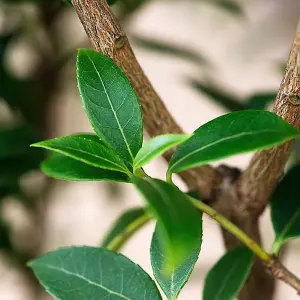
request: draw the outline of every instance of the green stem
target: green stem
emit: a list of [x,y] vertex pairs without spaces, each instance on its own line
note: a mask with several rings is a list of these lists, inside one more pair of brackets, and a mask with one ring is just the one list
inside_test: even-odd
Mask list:
[[280,240],[275,240],[272,247],[272,253],[278,257],[279,255],[280,250],[282,246],[282,241]]
[[267,264],[272,263],[273,259],[264,249],[247,235],[240,229],[226,218],[209,206],[200,201],[189,196],[188,196],[193,205],[208,215],[215,220],[224,228],[231,233],[239,240],[242,242],[262,260]]
[[119,251],[119,250],[126,241],[136,232],[147,223],[151,220],[150,216],[145,213],[145,214],[141,216],[131,223],[120,233],[113,238],[111,242],[107,245],[106,249],[113,251]]
[[142,168],[138,168],[140,169],[136,169],[134,172],[134,174],[135,176],[143,178],[148,176],[144,171]]
[[170,184],[174,185],[174,184],[172,180],[172,172],[170,172],[168,171],[166,175],[166,181]]

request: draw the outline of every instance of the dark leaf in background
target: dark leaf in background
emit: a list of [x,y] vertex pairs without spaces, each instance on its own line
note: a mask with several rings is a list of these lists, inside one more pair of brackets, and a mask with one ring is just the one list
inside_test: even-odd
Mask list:
[[37,136],[31,128],[22,124],[21,126],[9,127],[4,127],[0,128],[0,159],[8,157],[13,157],[22,155],[25,153],[29,153],[29,149],[30,145],[38,140]]
[[17,33],[18,32],[11,32],[0,36],[0,69],[1,67],[2,66],[6,50],[9,44],[12,39]]
[[271,198],[271,215],[274,231],[275,229],[275,241],[273,247],[273,251],[275,254],[279,254],[280,249],[289,239],[293,238],[300,237],[300,186],[299,182],[300,176],[300,165],[298,164],[286,173],[276,188]]
[[249,249],[245,248],[235,248],[228,251],[214,266],[209,272],[205,280],[203,294],[203,300],[231,300],[235,298],[246,280],[251,269],[254,259],[254,255]]
[[161,135],[149,140],[149,141],[144,144],[137,154],[134,160],[133,168],[134,170],[138,169],[142,167],[154,159],[160,156],[167,151],[174,147],[183,142],[191,136],[190,134],[164,134],[166,135]]
[[244,110],[245,108],[243,104],[240,99],[216,86],[211,84],[205,84],[193,79],[191,79],[190,81],[189,79],[189,84],[196,90],[207,96],[215,102],[220,105],[227,109],[229,111],[237,111]]
[[[198,259],[200,253],[202,241],[202,234],[199,235],[198,243],[188,258],[180,265],[176,267],[171,262],[167,263],[172,265],[171,273],[168,277],[163,273],[163,269],[165,262],[169,258],[164,256],[164,251],[163,247],[164,243],[162,242],[160,232],[157,228],[158,224],[153,234],[152,239],[150,252],[151,254],[151,263],[153,271],[155,278],[168,299],[177,299],[178,295],[185,284],[188,280],[191,274]],[[202,222],[201,213],[199,213],[199,226],[202,230]]]
[[[12,249],[12,245],[10,237],[10,229],[8,225],[0,218],[0,250],[10,250]],[[1,196],[0,194],[0,198],[1,200]]]
[[24,153],[24,154],[16,157],[8,158],[4,158],[0,159],[0,187],[5,187],[9,188],[13,187],[18,186],[18,183],[21,176],[33,170],[38,170],[40,163],[44,158],[44,151],[38,151],[42,149],[31,149],[28,153]]
[[166,42],[162,40],[156,40],[156,39],[137,36],[133,36],[130,40],[138,46],[147,50],[177,57],[178,58],[193,62],[201,65],[206,64],[208,64],[207,60],[198,53],[195,52],[182,46],[177,45]]
[[105,299],[158,300],[162,300],[161,296],[154,282],[146,272],[139,266],[121,254],[116,253],[102,248],[96,248],[81,246],[77,247],[63,248],[47,254],[30,262],[29,265],[33,270],[40,282],[52,296],[59,300],[78,300]]
[[248,98],[245,103],[245,109],[257,109],[261,110],[266,109],[267,105],[270,103],[275,101],[277,94],[273,92],[269,92],[271,93],[266,93],[256,94]]
[[[105,237],[102,243],[102,247],[106,248],[113,240],[115,240],[114,251],[118,251],[121,247],[135,231],[131,231],[131,233],[129,236],[128,232],[128,228],[137,222],[140,224],[146,224],[146,222],[150,220],[144,208],[134,208],[127,211],[120,216],[115,222],[108,233]],[[116,241],[116,239],[119,235],[121,237],[120,242]]]
[[240,4],[239,5],[236,1],[230,0],[214,0],[210,2],[212,3],[210,4],[214,4],[221,9],[228,12],[233,15],[240,16],[244,16],[244,12],[243,9]]

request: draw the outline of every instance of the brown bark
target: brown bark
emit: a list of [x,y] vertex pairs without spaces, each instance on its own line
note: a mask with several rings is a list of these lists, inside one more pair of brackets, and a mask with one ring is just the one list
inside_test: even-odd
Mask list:
[[[249,235],[253,239],[260,243],[260,236],[258,222],[258,217],[265,207],[269,196],[282,173],[291,149],[291,142],[282,146],[256,154],[252,160],[248,169],[242,175],[233,168],[225,167],[214,169],[210,166],[205,166],[184,172],[179,174],[190,189],[199,191],[201,196]],[[145,128],[151,137],[166,133],[178,133],[182,131],[170,114],[145,75],[136,59],[125,34],[118,24],[105,0],[72,0],[75,9],[80,19],[94,49],[110,57],[126,74],[135,90],[142,106]],[[300,91],[299,86],[295,82],[299,73],[299,46],[294,46],[285,76],[277,98],[274,111],[295,126],[300,125],[300,118],[297,119],[300,107],[297,102]],[[256,261],[248,280],[240,295],[239,300],[265,300],[272,299],[274,288],[274,281],[261,262]],[[228,249],[241,244],[229,233],[224,231],[223,235],[225,243]],[[169,160],[172,152],[168,152],[164,157]],[[295,38],[296,44],[300,42]]]
[[[258,215],[263,211],[272,192],[278,181],[283,174],[285,166],[291,151],[292,141],[277,147],[267,150],[259,152],[253,157],[248,167],[244,172],[240,179],[238,186],[242,200],[240,206],[240,210],[247,214]],[[300,130],[300,42],[300,21],[290,54],[285,73],[275,102],[273,111],[296,128]]]

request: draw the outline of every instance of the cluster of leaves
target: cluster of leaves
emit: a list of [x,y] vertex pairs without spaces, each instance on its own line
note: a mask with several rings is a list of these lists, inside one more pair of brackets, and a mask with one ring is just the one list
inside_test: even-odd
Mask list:
[[[129,299],[162,299],[154,281],[141,268],[125,257],[104,247],[117,251],[133,231],[153,218],[158,221],[152,238],[150,254],[155,279],[169,299],[177,299],[179,293],[189,278],[200,253],[202,240],[202,214],[196,208],[188,195],[179,190],[172,182],[172,174],[233,155],[271,147],[300,136],[300,132],[273,113],[265,111],[251,110],[230,113],[215,119],[201,126],[192,134],[169,134],[157,137],[149,141],[143,146],[143,125],[141,109],[134,91],[129,81],[119,68],[108,58],[91,50],[81,49],[78,54],[77,68],[78,84],[84,108],[96,134],[83,133],[32,144],[52,151],[50,157],[42,163],[42,169],[47,175],[60,179],[77,181],[96,180],[110,180],[134,184],[145,200],[145,207],[135,209],[122,215],[103,242],[103,248],[83,247],[74,247],[59,249],[29,263],[39,280],[56,299],[86,299],[94,297],[105,297]],[[236,248],[225,254],[209,273],[206,279],[203,295],[203,300],[220,299],[231,299],[236,295],[246,279],[253,261],[253,255],[247,248]],[[275,244],[279,249],[287,238],[295,235],[294,219],[299,223],[299,214],[291,210],[284,221],[280,216],[280,224],[276,218],[280,204],[274,200],[272,209],[277,237]],[[176,145],[179,145],[170,162],[167,173],[168,182],[149,177],[142,168],[151,161]],[[278,198],[282,192],[279,186]]]

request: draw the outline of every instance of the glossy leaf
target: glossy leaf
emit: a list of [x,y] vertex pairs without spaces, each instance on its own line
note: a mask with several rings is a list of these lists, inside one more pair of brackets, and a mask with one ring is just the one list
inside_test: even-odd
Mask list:
[[233,300],[237,295],[247,278],[254,260],[254,256],[252,252],[246,248],[234,248],[225,254],[215,265],[209,272],[205,280],[204,288],[203,293],[203,300]]
[[199,236],[201,236],[202,232],[201,226],[199,226],[199,213],[190,202],[187,196],[176,187],[158,179],[147,178],[143,179],[139,178],[135,178],[134,183],[145,199],[150,208],[150,210],[157,219],[161,225],[161,231],[160,233],[164,242],[164,255],[169,258],[165,262],[164,269],[166,272],[170,272],[172,267],[177,267],[189,257],[199,242]]
[[141,110],[135,93],[129,81],[119,68],[108,58],[101,54],[88,49],[80,49],[78,55],[77,68],[78,80],[78,84],[86,113],[95,131],[103,142],[111,146],[122,158],[132,163],[135,156],[141,147],[143,138],[143,128]]
[[80,134],[82,135],[69,136],[58,138],[53,139],[33,144],[32,146],[44,148],[50,150],[57,152],[74,159],[90,165],[96,167],[100,168],[114,171],[118,171],[127,173],[129,171],[117,154],[115,154],[113,150],[106,147],[96,136],[85,134]]
[[214,161],[237,154],[246,153],[251,151],[269,148],[275,146],[299,136],[300,132],[273,113],[265,111],[245,110],[245,111],[230,113],[217,118],[199,127],[194,133],[192,137],[179,146],[173,155],[169,165],[169,174],[178,172]]
[[196,80],[193,79],[189,81],[193,88],[209,97],[212,100],[218,104],[222,105],[225,108],[230,111],[237,111],[244,110],[245,108],[240,99],[235,96],[227,91],[216,86],[211,84],[205,84]]
[[100,181],[104,180],[124,182],[130,182],[129,177],[125,174],[120,172],[103,169],[89,165],[80,161],[74,159],[66,156],[59,153],[53,153],[48,159],[41,164],[41,168],[44,173],[50,177],[58,179],[66,180],[71,181]]
[[161,155],[175,146],[183,142],[191,136],[192,135],[184,134],[167,134],[165,135],[157,136],[146,143],[139,151],[136,156],[134,160],[134,170],[140,168],[148,163],[152,160]]
[[[168,260],[168,257],[164,256],[163,243],[160,232],[156,226],[155,232],[153,234],[150,251],[151,255],[151,263],[154,275],[156,280],[167,297],[169,299],[176,299],[181,290],[189,278],[193,270],[198,258],[200,252],[202,241],[202,232],[199,236],[197,246],[193,250],[188,258],[180,265],[176,267],[171,262],[167,263],[171,265],[171,272],[170,276],[165,276],[163,269],[166,260]],[[201,215],[199,212],[199,222],[198,226],[202,229],[202,222]]]
[[284,243],[288,240],[292,238],[300,237],[300,203],[299,199],[300,189],[299,181],[300,173],[300,165],[298,164],[290,170],[287,173],[279,183],[275,190],[271,199],[271,214],[273,226],[276,236],[273,248],[273,253],[278,254],[280,249]]
[[[135,208],[127,211],[119,217],[113,225],[109,232],[103,240],[102,247],[107,248],[107,247],[114,248],[114,251],[119,251],[123,245],[142,225],[146,224],[150,219],[144,208]],[[138,223],[140,226],[134,226]],[[133,231],[132,228],[136,228]]]
[[247,100],[245,106],[246,109],[266,109],[266,108],[268,104],[276,99],[276,93],[264,93],[260,94],[257,94],[252,96],[248,99]]
[[124,256],[105,249],[81,246],[77,247],[63,248],[45,255],[30,262],[29,265],[33,270],[40,282],[52,296],[59,300],[75,300],[107,299],[158,300],[162,299],[154,282],[146,272],[140,267]]

